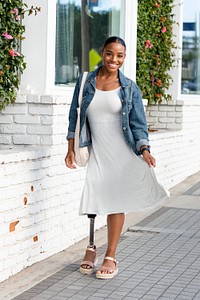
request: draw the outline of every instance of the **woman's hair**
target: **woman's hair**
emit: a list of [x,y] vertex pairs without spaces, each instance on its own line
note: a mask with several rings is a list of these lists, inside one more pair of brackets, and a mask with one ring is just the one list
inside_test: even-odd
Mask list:
[[108,44],[113,43],[119,43],[123,46],[125,47],[125,51],[126,49],[126,45],[123,39],[119,37],[116,36],[112,36],[108,38],[105,42],[103,46],[103,50]]

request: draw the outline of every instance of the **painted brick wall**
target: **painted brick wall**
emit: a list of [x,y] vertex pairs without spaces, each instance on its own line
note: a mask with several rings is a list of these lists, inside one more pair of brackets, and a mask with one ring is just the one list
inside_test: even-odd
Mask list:
[[[68,170],[64,164],[64,157],[66,153],[66,145],[60,146],[46,147],[34,149],[33,148],[19,148],[0,151],[0,246],[0,281],[2,281],[26,267],[49,256],[65,249],[88,235],[89,229],[89,222],[87,217],[82,217],[78,216],[78,210],[81,192],[83,186],[85,174],[85,169],[81,169],[74,171]],[[98,217],[96,221],[96,228],[102,227],[105,223],[105,217]]]
[[148,127],[151,129],[159,129],[174,130],[178,130],[182,128],[183,118],[183,106],[184,102],[179,100],[174,103],[170,102],[161,104],[162,105],[154,105],[147,107],[146,112]]
[[[63,165],[67,147],[65,137],[66,133],[68,106],[65,99],[61,97],[44,97],[31,95],[23,97],[25,103],[19,101],[15,106],[8,109],[0,115],[1,131],[1,138],[6,140],[5,144],[1,145],[0,160],[0,282],[30,265],[64,249],[87,236],[89,223],[87,217],[78,217],[78,208],[85,175],[85,169],[69,170]],[[172,187],[194,173],[200,170],[200,158],[199,154],[200,142],[200,103],[193,103],[191,101],[176,107],[176,111],[181,110],[181,130],[171,130],[161,129],[156,132],[150,133],[150,139],[153,153],[157,159],[156,173],[160,181],[168,188]],[[105,224],[105,217],[98,217],[96,221],[96,228],[99,228]],[[32,142],[31,138],[36,139],[37,143],[32,146],[25,145]],[[18,137],[19,144],[24,142],[24,145],[13,145]],[[30,102],[26,105],[25,97]],[[160,112],[160,106],[157,111]]]
[[30,95],[18,95],[15,105],[7,107],[5,110],[0,113],[0,145],[39,145],[37,146],[49,145],[62,144],[66,142],[65,136],[67,127],[69,107],[66,96],[46,96],[34,95],[28,94]]

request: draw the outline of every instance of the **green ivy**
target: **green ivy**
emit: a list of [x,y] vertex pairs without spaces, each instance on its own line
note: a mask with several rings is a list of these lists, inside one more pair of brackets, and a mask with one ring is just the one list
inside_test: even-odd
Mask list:
[[148,104],[156,103],[160,103],[164,100],[171,100],[171,95],[167,93],[167,90],[172,83],[172,78],[169,74],[169,72],[172,67],[175,60],[175,55],[174,50],[176,47],[173,38],[173,34],[172,30],[175,23],[172,11],[174,0],[138,0],[138,19],[137,42],[137,69],[136,73],[137,83],[142,92],[142,96],[148,100]]
[[23,35],[25,31],[25,26],[21,23],[25,13],[29,15],[33,13],[36,15],[38,11],[40,11],[39,7],[33,8],[35,7],[28,8],[26,4],[22,1],[16,0],[5,0],[0,2],[0,111],[6,107],[9,104],[14,102],[16,98],[16,93],[20,83],[19,77],[26,67],[26,64],[24,60],[24,55],[20,51],[21,42],[24,38]]

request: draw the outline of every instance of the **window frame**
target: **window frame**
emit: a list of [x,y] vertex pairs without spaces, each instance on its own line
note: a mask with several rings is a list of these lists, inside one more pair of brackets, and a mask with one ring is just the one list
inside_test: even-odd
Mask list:
[[191,101],[192,101],[194,105],[199,99],[200,95],[188,94],[182,94],[181,91],[182,69],[182,42],[183,30],[182,26],[183,22],[183,10],[184,2],[181,0],[175,0],[174,3],[173,14],[175,14],[175,18],[176,22],[180,25],[174,25],[173,29],[174,37],[175,44],[177,45],[177,49],[175,49],[176,61],[175,66],[170,72],[171,75],[173,79],[173,83],[170,87],[168,92],[172,94],[172,104],[174,101],[174,103],[178,100],[180,100],[186,103],[186,102]]
[[[124,69],[123,71],[125,75],[135,81],[136,73],[136,57],[137,35],[137,0],[125,0],[123,9],[122,14],[122,20],[126,20],[124,28],[120,29],[122,36],[126,43],[127,49],[126,51],[127,55],[124,64]],[[51,64],[51,67],[49,66],[48,74],[53,74],[50,79],[51,83],[49,87],[49,92],[52,94],[66,94],[66,91],[71,92],[74,90],[74,86],[66,86],[58,85],[54,84],[54,78],[55,70],[54,65]],[[54,55],[53,60],[55,63],[55,49],[53,54],[53,50],[51,54]],[[55,13],[56,8],[51,5],[54,11]],[[54,27],[54,35],[57,33]],[[55,48],[55,40],[54,45],[50,46]],[[136,37],[133,40],[133,34]],[[55,3],[56,5],[56,0]]]

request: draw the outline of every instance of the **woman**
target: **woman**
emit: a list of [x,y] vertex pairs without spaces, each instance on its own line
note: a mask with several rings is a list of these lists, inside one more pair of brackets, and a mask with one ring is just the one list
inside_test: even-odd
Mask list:
[[[103,47],[102,53],[102,66],[96,70],[88,74],[84,87],[81,109],[80,132],[80,147],[91,146],[85,184],[82,195],[79,214],[88,214],[107,215],[108,244],[104,260],[101,267],[96,273],[96,277],[105,279],[114,277],[118,271],[118,267],[115,258],[116,250],[124,222],[124,214],[133,211],[139,211],[160,206],[165,202],[168,197],[167,193],[161,185],[157,182],[152,168],[156,165],[155,158],[151,155],[146,120],[140,90],[133,81],[125,77],[118,69],[122,66],[126,56],[126,46],[124,41],[118,37],[110,37],[106,41]],[[67,167],[73,169],[76,167],[74,163],[74,137],[77,115],[76,111],[78,104],[78,96],[82,75],[77,82],[70,110],[69,120],[68,141],[68,152],[65,159]],[[87,247],[84,259],[80,267],[81,273],[90,274],[93,272],[97,259],[97,251],[96,247],[92,248]]]

